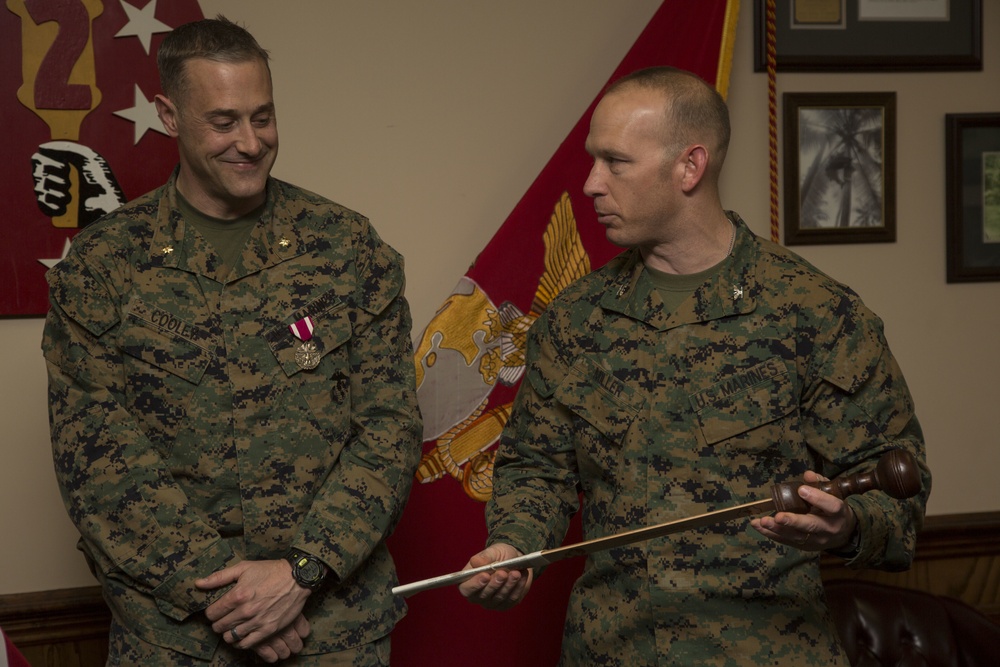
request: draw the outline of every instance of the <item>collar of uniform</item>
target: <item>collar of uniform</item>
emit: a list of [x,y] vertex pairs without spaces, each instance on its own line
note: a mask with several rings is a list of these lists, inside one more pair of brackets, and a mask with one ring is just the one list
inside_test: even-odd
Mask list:
[[176,190],[176,181],[180,167],[176,167],[167,182],[160,190],[156,213],[156,225],[149,250],[151,265],[174,268],[190,268],[193,258],[189,256],[191,249],[186,241],[186,227],[177,205]]
[[727,216],[734,225],[735,237],[732,252],[719,272],[708,286],[698,289],[695,296],[692,316],[699,320],[704,321],[751,312],[755,306],[754,295],[758,293],[753,268],[756,264],[759,249],[752,232],[734,211],[726,211]]
[[696,290],[693,299],[688,299],[673,313],[666,314],[650,280],[641,280],[644,269],[639,250],[630,250],[628,257],[610,283],[600,302],[601,307],[646,323],[660,330],[695,322],[712,320],[731,315],[751,312],[754,307],[755,282],[752,267],[756,261],[757,249],[753,234],[736,213],[727,210],[727,215],[734,224],[736,237],[731,255],[710,283]]
[[611,280],[600,301],[601,307],[608,311],[617,312],[631,318],[645,322],[657,328],[662,328],[665,324],[665,317],[661,303],[658,298],[654,299],[652,285],[648,280],[641,280],[645,268],[638,249],[632,249],[627,252],[625,260]]
[[255,228],[249,240],[250,249],[244,249],[242,271],[244,275],[260,270],[305,253],[309,246],[312,234],[299,225],[295,224],[298,217],[293,208],[296,203],[287,196],[284,183],[274,178],[269,178],[267,182],[267,204],[262,215],[262,223]]
[[[306,251],[310,236],[295,225],[294,215],[290,212],[288,202],[280,181],[269,177],[267,184],[267,203],[261,217],[262,223],[255,226],[242,256],[241,276],[249,274],[299,255]],[[180,168],[176,168],[161,192],[157,214],[157,224],[150,247],[151,261],[154,265],[187,270],[210,276],[213,270],[208,264],[209,249],[200,247],[193,242],[194,236],[184,222],[177,205],[176,179]],[[241,277],[232,273],[230,279]]]

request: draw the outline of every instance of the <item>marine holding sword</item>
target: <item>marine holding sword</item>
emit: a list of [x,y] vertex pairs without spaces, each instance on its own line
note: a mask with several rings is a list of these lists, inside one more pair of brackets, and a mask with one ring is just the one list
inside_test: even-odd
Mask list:
[[[766,497],[773,483],[796,479],[812,481],[871,470],[884,453],[897,448],[914,455],[922,490],[906,501],[875,491],[843,500],[813,488],[800,489],[808,514],[779,513],[745,522],[725,522],[663,538],[591,553],[571,594],[562,644],[563,665],[848,665],[824,599],[818,560],[822,551],[838,554],[853,568],[906,569],[910,564],[930,487],[923,438],[905,380],[887,345],[881,322],[852,291],[786,249],[755,236],[737,214],[722,208],[718,186],[730,134],[728,111],[720,95],[692,73],[665,67],[639,71],[614,82],[595,109],[586,146],[595,161],[585,186],[609,240],[628,249],[609,264],[565,289],[533,326],[529,334],[528,367],[497,454],[493,496],[487,507],[488,547],[470,559],[468,569],[560,545],[572,515],[580,508],[586,540],[717,510]],[[520,602],[533,586],[534,571],[501,569],[472,576],[459,587],[470,602],[503,610]]]

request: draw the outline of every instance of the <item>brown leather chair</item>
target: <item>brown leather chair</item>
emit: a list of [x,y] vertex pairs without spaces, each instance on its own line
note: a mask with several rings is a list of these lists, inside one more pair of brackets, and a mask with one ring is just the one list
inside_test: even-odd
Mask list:
[[857,580],[842,579],[826,582],[827,598],[850,662],[855,667],[995,667],[1000,664],[1000,627],[972,607],[956,599],[889,585]]

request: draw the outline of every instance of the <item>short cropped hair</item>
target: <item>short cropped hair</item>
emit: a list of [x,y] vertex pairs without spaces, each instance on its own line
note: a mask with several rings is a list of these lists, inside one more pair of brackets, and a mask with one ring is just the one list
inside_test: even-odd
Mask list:
[[171,99],[182,96],[186,91],[188,83],[185,76],[185,62],[195,58],[202,58],[219,62],[239,63],[260,60],[264,62],[270,77],[269,54],[245,28],[234,23],[221,14],[215,19],[204,19],[178,26],[165,37],[156,55],[162,90]]
[[707,130],[715,145],[709,145],[709,149],[714,152],[716,168],[721,168],[730,143],[731,129],[728,108],[721,95],[711,86],[695,74],[678,68],[663,66],[641,69],[616,80],[606,89],[605,96],[632,87],[661,91],[667,100],[665,126],[668,135],[664,138],[667,145],[679,150],[685,146],[703,141]]

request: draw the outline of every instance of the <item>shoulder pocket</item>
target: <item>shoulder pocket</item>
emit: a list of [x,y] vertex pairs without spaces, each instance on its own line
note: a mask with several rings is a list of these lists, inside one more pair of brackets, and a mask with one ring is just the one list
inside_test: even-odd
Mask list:
[[96,337],[100,337],[120,321],[115,306],[108,297],[104,288],[87,267],[76,255],[71,254],[46,273],[46,278],[50,287],[49,299],[64,311],[66,315]]
[[129,304],[116,338],[118,346],[126,354],[195,384],[199,383],[213,355],[210,350],[212,338],[210,333],[178,317],[174,314],[136,299]]
[[352,327],[348,314],[347,305],[337,293],[330,291],[312,301],[285,319],[284,323],[271,328],[263,334],[265,339],[278,363],[286,375],[290,377],[305,369],[296,360],[296,353],[303,342],[292,333],[289,326],[308,316],[312,320],[313,330],[309,340],[315,347],[321,363],[328,354],[350,340],[352,333]]
[[834,348],[819,371],[821,377],[848,394],[856,393],[870,378],[879,362],[885,346],[879,321],[872,314],[869,319],[865,319],[853,328],[854,335],[838,337]]
[[374,317],[380,313],[401,293],[404,283],[403,258],[379,237],[376,231],[365,218],[363,237],[360,241],[363,247],[359,260],[361,264],[357,288],[357,303],[360,309]]
[[752,367],[742,370],[688,398],[697,416],[705,439],[708,444],[714,444],[779,419],[791,413],[796,407],[794,384],[783,362],[776,358],[771,358]]

